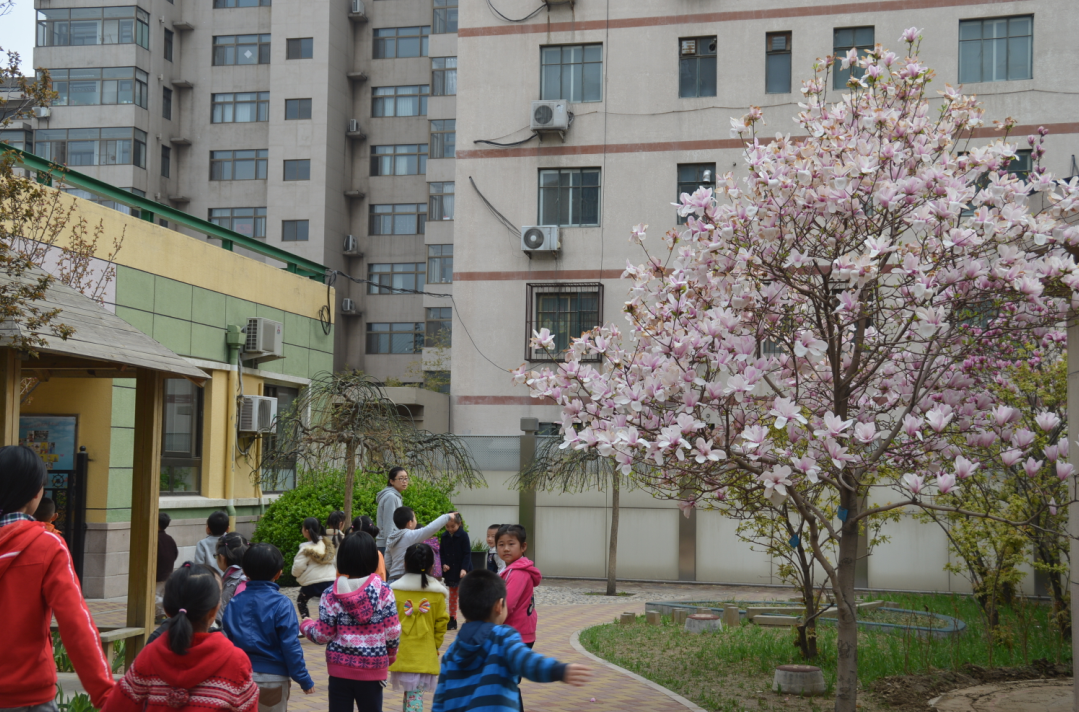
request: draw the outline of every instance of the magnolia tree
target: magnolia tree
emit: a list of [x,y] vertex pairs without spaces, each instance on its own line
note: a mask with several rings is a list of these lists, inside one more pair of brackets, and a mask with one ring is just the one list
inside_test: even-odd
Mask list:
[[[564,446],[612,457],[627,474],[637,468],[638,483],[658,495],[732,511],[763,496],[777,517],[783,508],[805,521],[814,561],[829,582],[838,607],[837,712],[856,710],[857,642],[854,579],[859,537],[871,517],[903,508],[951,512],[964,516],[996,516],[969,508],[963,492],[977,470],[990,466],[955,444],[968,433],[978,433],[977,452],[997,459],[1014,448],[993,426],[998,400],[960,367],[982,342],[969,326],[987,317],[999,333],[1029,332],[1060,321],[1079,282],[1079,273],[1066,251],[1079,241],[1079,230],[1064,222],[1079,210],[1079,179],[1065,186],[1037,166],[1026,179],[1007,172],[1017,148],[1005,140],[971,141],[984,122],[981,105],[952,86],[930,93],[931,71],[918,58],[919,30],[904,32],[905,56],[877,48],[861,57],[854,51],[837,61],[857,68],[845,94],[831,103],[826,96],[829,66],[818,62],[814,79],[803,83],[798,137],[757,138],[763,112],[754,107],[731,131],[744,139],[746,178],[720,177],[715,186],[680,198],[686,227],[668,232],[660,255],[645,250],[644,264],[628,264],[623,277],[633,282],[624,307],[629,333],[609,323],[575,339],[558,368],[532,372],[522,366],[513,376],[537,398],[551,398],[561,405]],[[553,336],[541,329],[533,342],[553,350]],[[1030,138],[1036,163],[1043,151],[1041,134]],[[644,246],[646,226],[636,227],[632,238]]]

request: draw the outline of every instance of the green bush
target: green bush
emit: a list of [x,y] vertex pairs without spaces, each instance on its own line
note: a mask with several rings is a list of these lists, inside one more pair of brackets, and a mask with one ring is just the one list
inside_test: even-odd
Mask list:
[[[322,473],[306,473],[292,490],[286,492],[270,505],[257,524],[252,541],[272,543],[280,549],[285,559],[284,574],[278,583],[287,586],[297,585],[291,574],[292,563],[300,544],[304,541],[301,529],[303,520],[308,517],[316,517],[324,523],[331,512],[344,509],[344,475],[336,470]],[[403,496],[404,505],[414,509],[419,523],[426,524],[455,509],[446,490],[435,485],[412,480]],[[377,507],[376,496],[387,484],[384,472],[372,473],[357,473],[354,491],[352,517],[366,515],[375,520]]]

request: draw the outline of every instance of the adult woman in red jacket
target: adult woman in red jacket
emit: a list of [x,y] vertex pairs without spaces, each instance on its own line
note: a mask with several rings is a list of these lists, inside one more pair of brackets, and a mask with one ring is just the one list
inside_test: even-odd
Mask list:
[[85,602],[64,540],[48,531],[32,517],[44,493],[47,471],[45,464],[33,450],[24,446],[0,447],[0,609],[4,610],[5,640],[4,662],[0,667],[0,708],[28,708],[31,712],[53,710],[57,678],[49,627],[54,614],[57,620],[63,644],[85,689],[96,707],[103,707],[113,686],[111,671],[102,650],[99,636]]

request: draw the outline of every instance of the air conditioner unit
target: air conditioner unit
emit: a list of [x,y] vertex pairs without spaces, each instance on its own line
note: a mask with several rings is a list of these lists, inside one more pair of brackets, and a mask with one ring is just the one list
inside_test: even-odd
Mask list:
[[276,425],[278,399],[273,397],[255,396],[243,396],[238,419],[238,430],[243,433],[259,433],[272,432]]
[[34,116],[39,119],[46,119],[51,117],[51,107],[45,106],[37,106],[33,108]]
[[531,112],[530,129],[535,130],[554,130],[565,131],[569,126],[569,107],[565,101],[532,101],[531,106]]
[[364,5],[363,0],[351,0],[351,14],[365,14],[365,9]]
[[353,254],[358,252],[358,240],[352,235],[348,235],[344,238],[343,245],[343,252],[347,254]]
[[537,253],[552,253],[560,250],[560,243],[559,228],[555,226],[523,226],[521,230],[521,248],[526,254]]
[[353,315],[357,313],[356,305],[353,299],[349,298],[343,298],[341,302],[341,314],[346,314]]
[[283,358],[283,328],[282,323],[260,317],[248,318],[245,330],[245,342],[243,350],[243,360],[265,361]]
[[348,123],[348,133],[357,133],[361,131],[360,126],[359,120],[355,119],[350,119]]

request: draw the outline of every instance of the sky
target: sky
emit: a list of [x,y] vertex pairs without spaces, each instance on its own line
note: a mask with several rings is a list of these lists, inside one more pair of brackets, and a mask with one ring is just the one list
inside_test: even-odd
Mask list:
[[13,0],[13,6],[4,15],[0,16],[0,47],[5,51],[4,64],[7,65],[6,52],[10,50],[17,51],[21,57],[21,68],[24,74],[32,74],[32,60],[35,41],[35,14],[33,0]]

